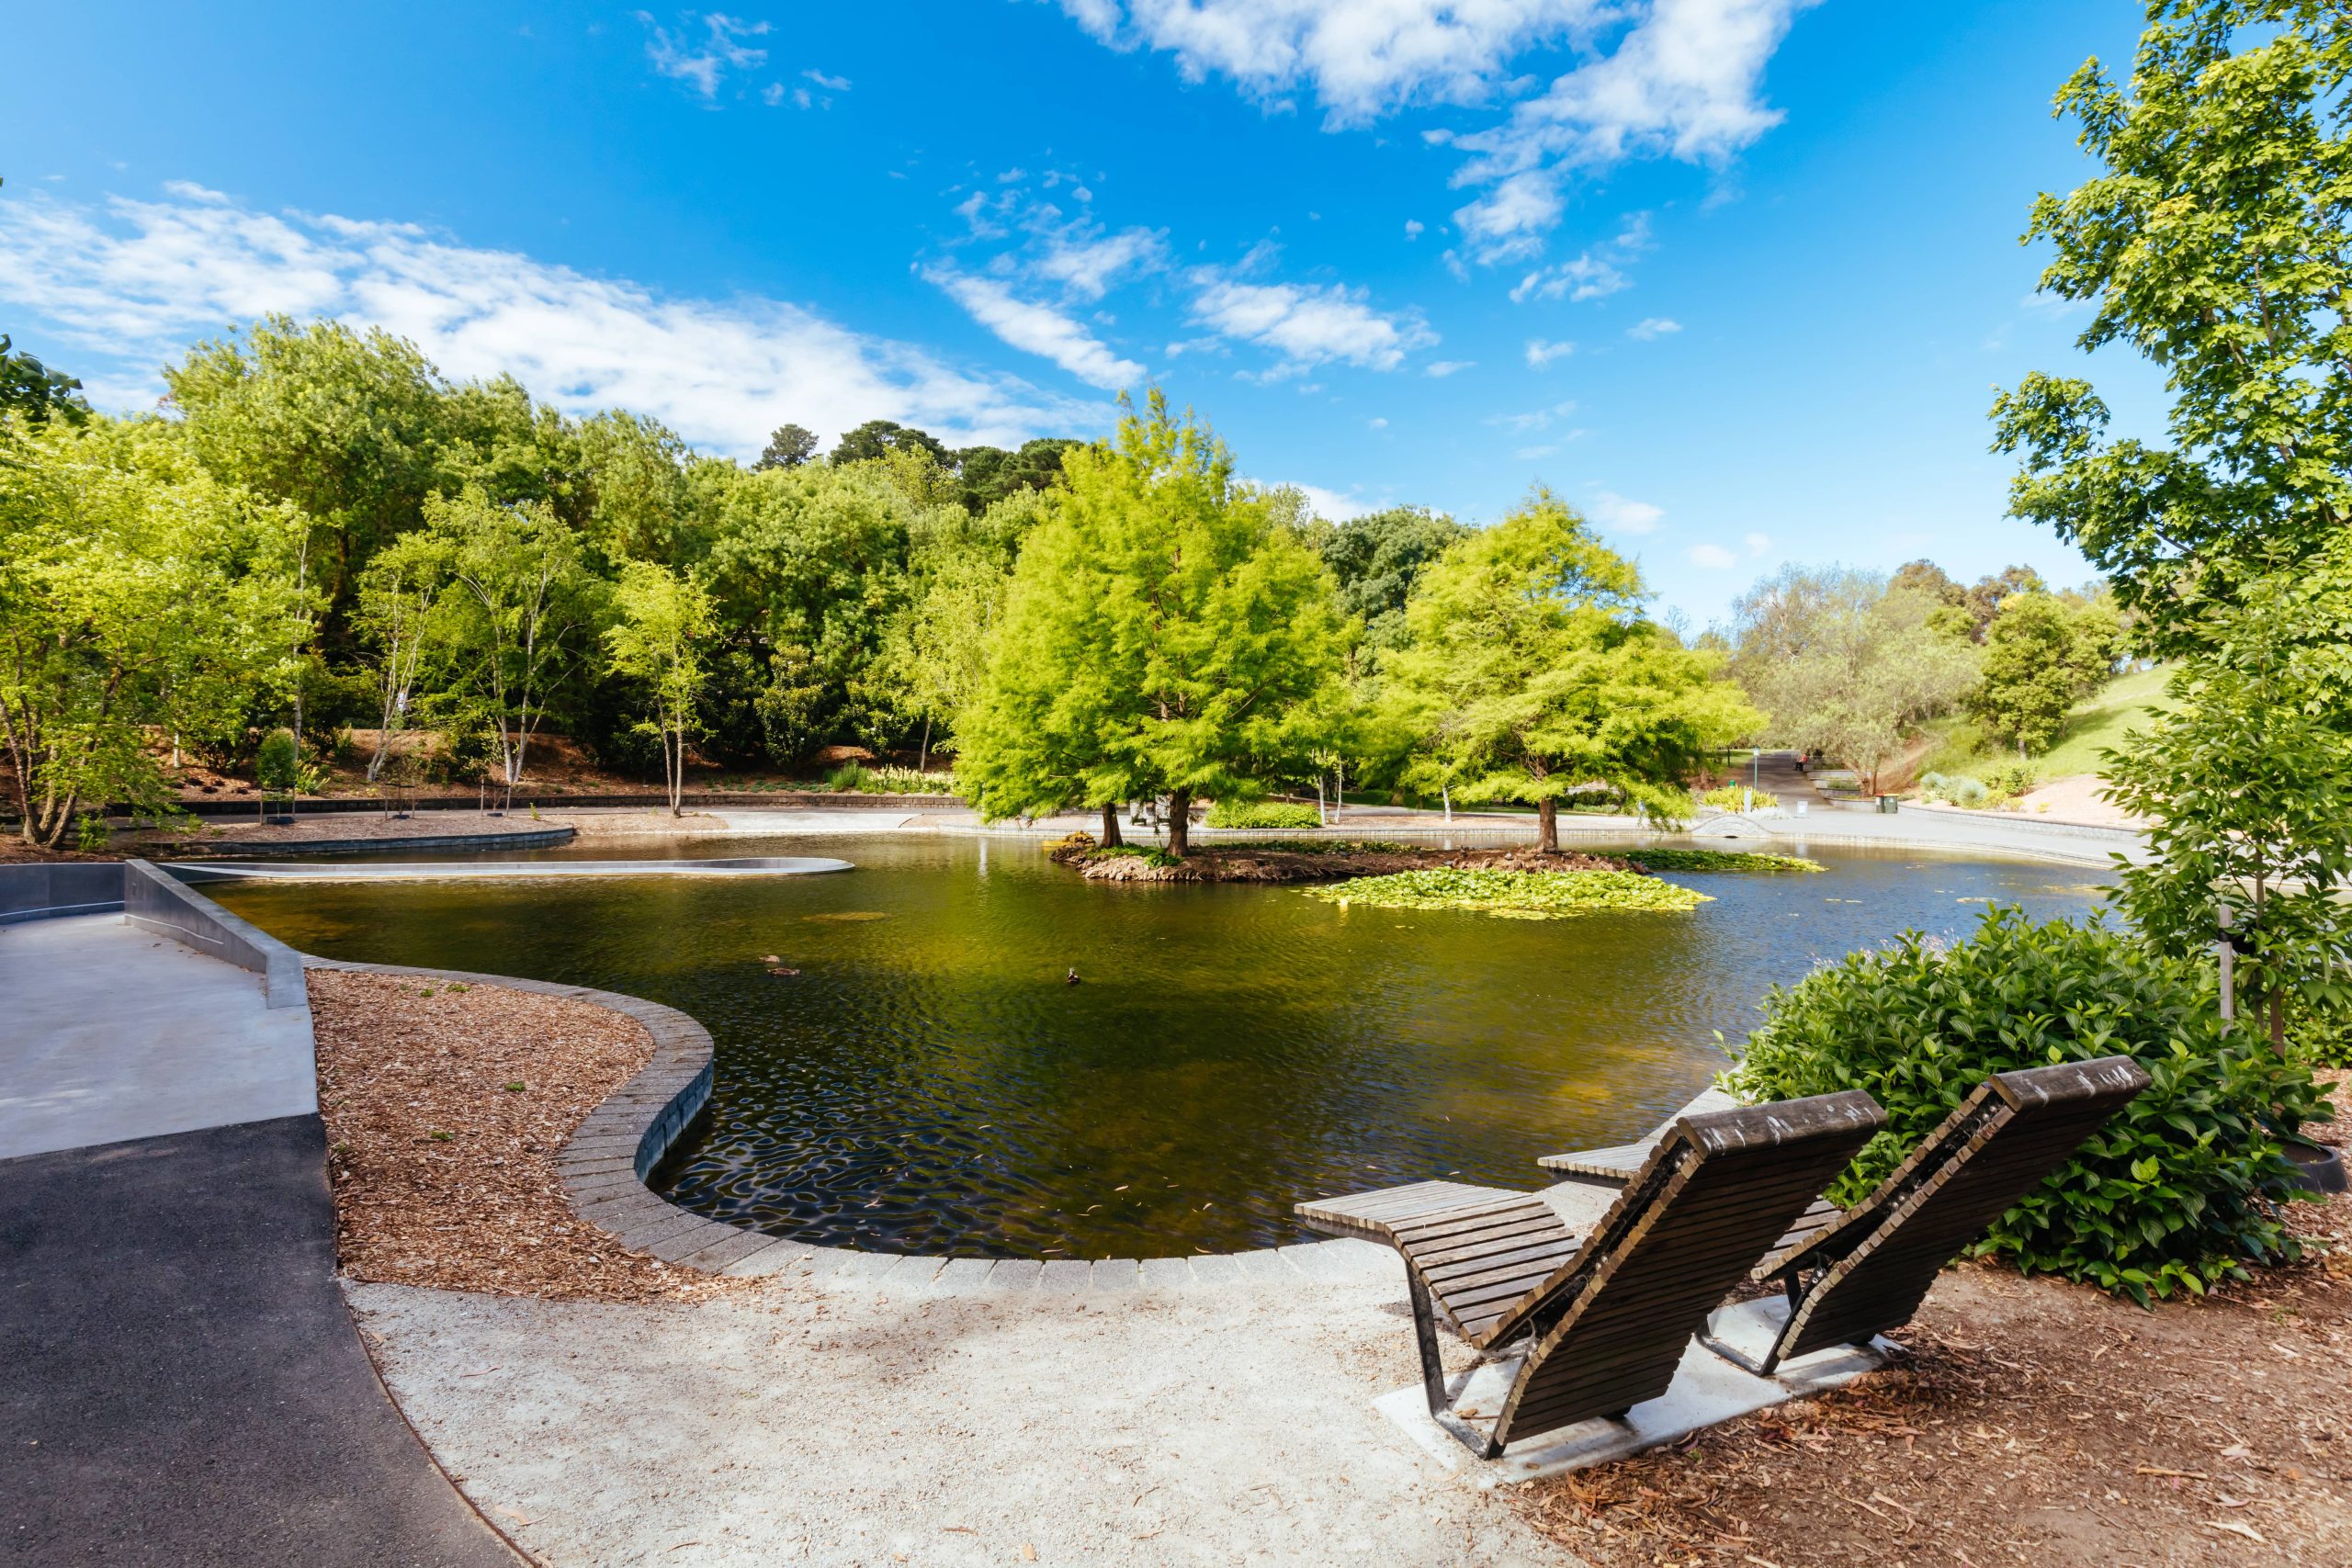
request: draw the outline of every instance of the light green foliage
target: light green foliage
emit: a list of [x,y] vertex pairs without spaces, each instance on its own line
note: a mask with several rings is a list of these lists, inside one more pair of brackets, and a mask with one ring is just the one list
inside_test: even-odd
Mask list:
[[684,440],[656,422],[616,409],[582,422],[577,438],[581,462],[589,475],[593,502],[582,530],[585,539],[613,566],[630,558],[680,565],[697,559],[707,544],[689,474],[695,465]]
[[1946,774],[1931,771],[1921,774],[1917,783],[1918,795],[1925,801],[1949,804],[1968,808],[1981,807],[1988,804],[1993,796],[1990,789],[1981,779],[1962,774]]
[[2352,1017],[2352,989],[2341,957],[2352,937],[2345,895],[2352,890],[2352,750],[2344,718],[2352,692],[2352,545],[2341,540],[2297,570],[2248,580],[2236,605],[2211,607],[2182,633],[2198,647],[2172,679],[2177,709],[2128,739],[2107,769],[2112,800],[2150,818],[2148,863],[2124,868],[2119,902],[2143,933],[2175,953],[2202,955],[2219,936],[2219,908],[2228,904],[2240,925],[2238,986],[2250,1015],[2264,1016],[2273,1041],[2284,1041],[2290,1004],[2322,1019]]
[[1804,858],[1758,852],[1656,848],[1641,850],[1627,857],[1635,868],[1651,872],[1725,873],[1763,873],[1767,874],[1819,872],[1824,869],[1818,863]]
[[1966,700],[1969,710],[1996,739],[2015,744],[2021,753],[2044,750],[2076,703],[2098,689],[2112,674],[2119,629],[2113,613],[2101,605],[2071,605],[2048,592],[2026,592],[2006,597],[1984,631],[1980,683]]
[[[2105,754],[2121,742],[2126,731],[2170,705],[2165,689],[2170,672],[2168,667],[2124,673],[2074,706],[2046,750],[2034,761],[2034,775],[2046,780],[2098,773]],[[1975,721],[1957,713],[1925,727],[1933,746],[1924,762],[1928,771],[1981,777],[2014,760],[2014,753],[1989,740]]]
[[949,795],[957,793],[955,774],[889,766],[871,767],[853,763],[838,768],[827,776],[824,786],[831,791],[880,794]]
[[885,626],[872,681],[890,687],[899,705],[921,719],[923,728],[917,767],[927,765],[935,726],[947,726],[977,698],[987,671],[989,638],[1009,597],[1012,570],[1022,542],[1046,513],[1046,503],[1036,489],[1018,489],[975,517],[950,508],[933,508],[918,519],[909,550],[910,587],[907,599]]
[[1604,911],[1688,912],[1711,897],[1645,874],[1612,871],[1542,872],[1439,868],[1355,879],[1310,891],[1310,896],[1344,906],[1357,904],[1384,908],[1456,909],[1524,919],[1555,919]]
[[1235,486],[1230,456],[1203,425],[1171,419],[1164,397],[1155,391],[1141,412],[1128,407],[1113,446],[1070,451],[1046,519],[1028,535],[991,647],[988,678],[962,720],[959,772],[975,804],[992,818],[1167,793],[1173,798],[1170,849],[1186,849],[1185,809],[1193,792],[1250,795],[1259,776],[1308,754],[1338,705],[1344,628],[1320,561],[1269,517],[1262,500]]
[[1274,801],[1220,800],[1212,803],[1205,824],[1212,829],[1298,829],[1320,827],[1321,820],[1315,807],[1297,803]]
[[600,613],[601,585],[585,571],[576,534],[560,524],[546,502],[495,505],[480,489],[469,487],[455,497],[435,495],[426,502],[427,540],[447,583],[439,607],[447,619],[450,653],[461,672],[447,694],[459,705],[474,708],[490,728],[500,780],[509,792],[524,776],[529,741],[544,720],[554,694],[584,662]]
[[1851,1203],[1868,1191],[1990,1073],[2121,1054],[2134,1056],[2154,1082],[2041,1187],[1996,1222],[1978,1250],[2006,1254],[2027,1272],[2054,1272],[2145,1301],[2243,1275],[2242,1262],[2294,1258],[2298,1248],[2278,1216],[2290,1177],[2278,1140],[2319,1108],[2308,1070],[2279,1060],[2247,1033],[2222,1032],[2209,965],[2164,954],[2102,922],[2034,924],[2012,908],[1993,909],[1970,939],[1946,949],[1913,932],[1893,946],[1851,954],[1764,998],[1765,1021],[1749,1038],[1726,1083],[1744,1097],[1762,1101],[1860,1089],[1886,1107],[1890,1122],[1831,1190],[1832,1200]]
[[180,448],[173,429],[157,422],[124,424],[95,416],[80,426],[54,419],[29,432],[0,414],[0,709],[25,840],[54,847],[83,808],[119,801],[147,811],[166,809],[171,795],[149,744],[178,736],[189,743],[225,742],[243,731],[251,709],[284,689],[305,604],[294,582],[295,523],[288,512],[213,480]]
[[1422,759],[1407,777],[1426,788],[1443,782],[1457,799],[1520,801],[1539,807],[1543,849],[1555,851],[1558,802],[1597,784],[1671,820],[1688,813],[1687,784],[1712,750],[1762,724],[1737,688],[1715,679],[1716,656],[1686,649],[1638,613],[1645,591],[1635,567],[1600,544],[1582,517],[1541,489],[1501,521],[1458,542],[1421,575],[1407,613],[1409,641],[1383,656],[1386,704],[1423,741]]
[[1737,646],[1731,671],[1769,715],[1770,738],[1838,761],[1862,776],[1866,789],[1875,789],[1878,772],[1899,752],[1908,733],[1960,699],[1977,681],[1977,652],[1963,637],[1937,628],[1937,616],[1945,606],[1931,587],[1915,579],[1893,585],[1877,575],[1839,569],[1814,570],[1792,566],[1760,583],[1735,604]]
[[2066,197],[2038,199],[2027,237],[2055,251],[2041,281],[2047,293],[2096,306],[2081,346],[2129,345],[2162,368],[2170,397],[2170,446],[2109,437],[2109,409],[2086,379],[2034,374],[1995,401],[1996,446],[2024,460],[2010,500],[2013,514],[2050,525],[2113,578],[2123,605],[2146,617],[2139,646],[2170,657],[2195,646],[2204,605],[2235,599],[2247,580],[2319,551],[2352,520],[2352,12],[2321,0],[2160,0],[2151,5],[2127,91],[2092,60],[2071,78],[2055,100],[2102,171]]
[[1779,798],[1769,791],[1756,790],[1750,786],[1735,784],[1726,784],[1704,791],[1699,797],[1702,804],[1734,812],[1777,809],[1781,805]]
[[604,633],[609,671],[630,680],[643,690],[650,712],[638,728],[661,742],[672,814],[680,812],[687,743],[697,724],[696,703],[705,677],[701,648],[714,630],[710,597],[695,582],[657,563],[631,560],[624,565],[613,596],[616,619]]

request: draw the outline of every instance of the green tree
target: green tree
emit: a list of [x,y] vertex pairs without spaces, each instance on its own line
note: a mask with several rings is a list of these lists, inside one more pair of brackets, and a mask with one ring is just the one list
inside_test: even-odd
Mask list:
[[81,393],[81,380],[49,367],[28,352],[14,351],[9,335],[0,333],[0,413],[13,413],[33,425],[56,416],[76,425],[86,419],[90,411]]
[[2115,634],[2112,614],[2089,605],[2074,606],[2045,592],[2028,592],[2007,596],[1985,630],[1979,683],[1964,704],[1996,739],[2016,745],[2020,757],[2048,746],[2074,705],[2103,685],[2112,673]]
[[624,565],[614,594],[616,620],[605,633],[609,671],[642,684],[652,710],[639,727],[661,745],[672,815],[681,813],[687,744],[696,724],[696,703],[705,677],[700,648],[712,630],[712,607],[708,595],[691,580],[653,562],[631,561]]
[[879,459],[896,451],[918,451],[943,467],[952,468],[953,458],[947,447],[926,432],[885,419],[870,420],[843,434],[830,455],[830,461],[840,464]]
[[753,467],[760,469],[797,467],[816,456],[820,442],[814,433],[797,423],[787,423],[776,428],[772,434],[760,457]]
[[2352,546],[2342,540],[2293,570],[2243,581],[2235,604],[2208,606],[2185,637],[2196,646],[2169,682],[2177,709],[2158,716],[2108,759],[2109,797],[2149,819],[2150,860],[2123,869],[2119,902],[2142,935],[2179,955],[2203,954],[2222,934],[2222,909],[2233,910],[2238,993],[2266,1022],[2273,1043],[2284,1043],[2292,1010],[2340,1019],[2352,1010],[2343,957],[2352,940],[2352,756],[2341,716],[2352,694]]
[[543,723],[554,694],[582,664],[596,615],[594,588],[582,563],[579,543],[543,502],[495,506],[480,490],[469,488],[455,497],[435,496],[426,504],[427,525],[443,550],[448,586],[444,597],[450,615],[451,640],[468,673],[470,694],[492,728],[500,777],[508,799],[524,776],[529,742]]
[[374,649],[377,661],[372,684],[378,699],[377,741],[365,771],[369,784],[378,782],[423,693],[422,679],[428,667],[428,655],[450,638],[441,601],[450,581],[450,548],[446,536],[422,530],[403,536],[373,557],[362,575],[355,620],[362,640]]
[[1420,507],[1398,505],[1341,524],[1317,523],[1308,536],[1336,581],[1342,612],[1363,622],[1365,646],[1375,650],[1399,646],[1406,638],[1406,606],[1422,572],[1470,532],[1449,516]]
[[2039,197],[2025,239],[2048,242],[2056,254],[2041,279],[2046,292],[2096,307],[2080,346],[2128,345],[2163,369],[2170,397],[2168,445],[2109,437],[2109,411],[2086,379],[2035,374],[1995,400],[1996,448],[2024,459],[2011,495],[2012,514],[2049,525],[2110,575],[2124,608],[2142,616],[2141,645],[2160,656],[2187,651],[2211,626],[2204,607],[2234,600],[2246,581],[2320,551],[2352,521],[2352,13],[2328,0],[2153,0],[2126,92],[2094,58],[2074,74],[2055,100],[2103,171],[2067,196]]
[[1735,604],[1736,646],[1731,672],[1770,716],[1765,733],[1780,742],[1829,757],[1855,770],[1873,790],[1880,772],[1921,722],[1950,708],[1976,684],[1979,655],[1959,628],[1945,629],[1948,605],[1917,586],[1894,587],[1874,574],[1837,568],[1818,570],[1792,566],[1759,583]]
[[683,439],[658,422],[615,409],[585,421],[579,428],[578,442],[592,499],[582,532],[613,568],[628,559],[649,559],[682,565],[697,558],[705,546],[700,512],[687,476],[695,458]]
[[1636,567],[1600,545],[1585,521],[1547,491],[1538,490],[1501,521],[1458,542],[1423,573],[1406,612],[1410,640],[1384,658],[1390,695],[1427,739],[1424,773],[1464,800],[1510,800],[1538,807],[1542,852],[1557,852],[1557,803],[1596,786],[1673,819],[1689,811],[1687,786],[1711,750],[1762,725],[1736,686],[1714,679],[1716,658],[1689,649],[1639,613],[1645,593]]
[[981,692],[960,726],[959,784],[989,818],[1036,813],[1076,802],[1102,805],[1109,821],[1117,802],[1147,794],[1170,795],[1170,851],[1188,850],[1187,811],[1194,794],[1246,796],[1312,750],[1334,701],[1347,630],[1319,560],[1270,518],[1262,498],[1234,481],[1231,455],[1204,425],[1171,418],[1164,394],[1154,389],[1141,412],[1127,403],[1114,443],[1067,454],[1064,488],[1048,493],[1049,514],[1024,541]]
[[1023,491],[1044,490],[1058,482],[1066,453],[1085,444],[1070,438],[1047,437],[1027,440],[1016,452],[983,446],[962,449],[953,454],[961,502],[974,514],[984,513],[990,506]]
[[28,432],[0,415],[0,713],[25,841],[54,848],[80,812],[116,803],[162,812],[173,798],[152,746],[164,738],[223,742],[243,732],[254,706],[281,695],[290,677],[288,652],[306,606],[292,572],[300,523],[291,512],[216,481],[184,456],[167,425],[122,426],[95,415],[81,428],[59,420]]

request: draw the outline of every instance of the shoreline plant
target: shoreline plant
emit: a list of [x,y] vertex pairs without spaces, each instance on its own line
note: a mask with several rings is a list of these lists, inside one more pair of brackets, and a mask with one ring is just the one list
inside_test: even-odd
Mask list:
[[1309,897],[1345,907],[1353,904],[1386,908],[1467,911],[1521,919],[1559,919],[1600,912],[1688,912],[1712,897],[1659,878],[1628,871],[1530,872],[1492,869],[1436,868],[1359,878],[1307,891]]

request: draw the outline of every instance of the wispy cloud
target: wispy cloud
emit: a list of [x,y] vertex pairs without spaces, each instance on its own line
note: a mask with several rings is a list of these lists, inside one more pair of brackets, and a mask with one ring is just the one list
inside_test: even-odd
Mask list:
[[1556,360],[1569,356],[1575,350],[1575,343],[1567,341],[1548,341],[1541,338],[1529,339],[1525,346],[1525,362],[1530,368],[1541,370],[1547,367]]
[[1445,378],[1467,369],[1475,367],[1475,361],[1439,360],[1429,363],[1424,368],[1424,375],[1433,378]]
[[830,92],[845,93],[851,90],[852,85],[850,79],[842,76],[830,75],[819,70],[809,69],[801,73],[804,79]]
[[922,276],[948,293],[978,322],[1012,347],[1047,359],[1083,381],[1112,390],[1128,387],[1143,379],[1146,367],[1115,353],[1070,317],[1048,306],[1017,298],[1006,283],[937,266],[925,270]]
[[1712,543],[1703,543],[1690,547],[1684,553],[1687,559],[1693,565],[1707,570],[1730,570],[1738,564],[1738,558],[1727,548]]
[[1611,296],[1633,286],[1622,267],[1650,248],[1650,220],[1647,212],[1634,212],[1622,220],[1617,234],[1605,243],[1590,248],[1568,261],[1537,268],[1526,274],[1509,292],[1513,303],[1523,303],[1532,299],[1560,299],[1579,302]]
[[446,371],[465,378],[511,373],[537,394],[575,413],[623,405],[660,419],[706,448],[752,455],[775,425],[792,420],[821,432],[878,417],[915,423],[960,440],[1011,444],[1035,434],[1093,432],[1105,423],[1101,404],[1050,394],[1015,378],[956,367],[924,348],[857,332],[800,304],[752,297],[717,300],[668,295],[625,279],[602,278],[512,252],[481,249],[415,224],[254,210],[212,193],[182,189],[162,202],[115,198],[95,207],[0,195],[0,300],[106,362],[84,376],[112,407],[151,402],[163,389],[153,367],[198,339],[275,311],[377,325],[414,341]]
[[1525,412],[1498,414],[1487,417],[1486,423],[1522,434],[1547,430],[1556,422],[1574,414],[1577,406],[1574,400],[1566,400],[1545,408]]
[[[1798,14],[1815,0],[1061,0],[1062,8],[1090,35],[1114,49],[1169,52],[1188,81],[1221,76],[1272,112],[1289,108],[1301,90],[1312,91],[1329,130],[1363,125],[1408,106],[1510,107],[1503,119],[1470,130],[1442,127],[1425,135],[1469,154],[1454,182],[1481,193],[1454,215],[1472,258],[1490,264],[1532,257],[1565,214],[1567,182],[1633,158],[1661,157],[1720,166],[1781,120],[1763,100],[1762,73]],[[1573,51],[1577,63],[1549,79],[1521,56],[1549,56]]]
[[[647,57],[660,74],[691,84],[704,100],[714,100],[729,69],[754,69],[766,62],[767,51],[743,41],[767,34],[771,28],[766,21],[748,21],[721,13],[685,13],[681,34],[673,34],[647,12],[638,11],[635,16],[650,32],[646,47]],[[698,20],[704,32],[699,43],[692,39],[693,27]]]
[[1650,317],[1644,320],[1626,330],[1626,336],[1640,341],[1651,341],[1662,336],[1681,333],[1683,329],[1679,322],[1669,318]]
[[1425,230],[1425,226],[1419,220],[1408,220],[1404,225],[1404,233],[1408,242],[1416,240]]
[[1645,535],[1655,532],[1661,525],[1666,515],[1664,510],[1655,504],[1630,499],[1611,491],[1601,491],[1595,495],[1588,510],[1594,520],[1606,529],[1622,534]]
[[1416,311],[1385,312],[1369,303],[1368,291],[1336,284],[1261,283],[1246,281],[1216,268],[1200,268],[1189,276],[1197,291],[1192,304],[1192,320],[1223,336],[1265,348],[1279,358],[1273,375],[1295,374],[1330,361],[1385,372],[1400,367],[1408,354],[1439,342]]

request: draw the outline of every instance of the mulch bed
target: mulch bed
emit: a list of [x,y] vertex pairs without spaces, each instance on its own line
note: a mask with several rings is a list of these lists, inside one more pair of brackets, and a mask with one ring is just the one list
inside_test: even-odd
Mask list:
[[[1509,1491],[1510,1503],[1532,1523],[1602,1568],[1667,1563],[1781,1568],[1817,1564],[2098,1565],[2335,1564],[2352,1562],[2352,1197],[2289,1211],[2317,1256],[2298,1266],[2265,1270],[2203,1303],[2164,1303],[2149,1313],[2090,1289],[1972,1263],[1945,1275],[1902,1340],[1911,1354],[1901,1363],[1826,1397],[1759,1413],[1648,1455]],[[2343,1121],[2320,1133],[2344,1137]]]
[[650,1059],[652,1040],[637,1021],[589,1003],[487,986],[327,969],[308,974],[342,1270],[356,1280],[500,1294],[630,1302],[703,1299],[729,1287],[712,1277],[626,1252],[610,1235],[579,1218],[566,1202],[554,1156],[583,1117]]

